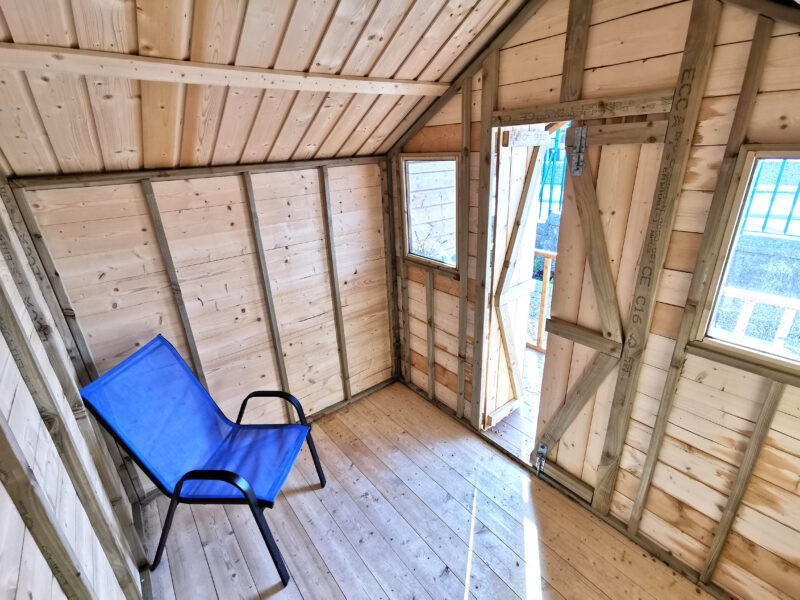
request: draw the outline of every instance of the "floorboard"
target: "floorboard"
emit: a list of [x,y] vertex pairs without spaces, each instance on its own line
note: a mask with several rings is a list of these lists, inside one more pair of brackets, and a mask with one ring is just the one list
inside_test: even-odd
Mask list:
[[[598,599],[647,600],[709,597],[616,531],[500,453],[475,434],[403,386],[397,383],[314,423],[314,435],[329,483],[321,490],[307,448],[303,452],[273,509],[264,511],[293,579],[284,589],[248,509],[241,506],[179,506],[163,562],[152,576],[154,598],[280,598],[284,599],[387,598],[445,599],[464,598]],[[153,554],[168,502],[160,496],[143,508],[147,549]]]

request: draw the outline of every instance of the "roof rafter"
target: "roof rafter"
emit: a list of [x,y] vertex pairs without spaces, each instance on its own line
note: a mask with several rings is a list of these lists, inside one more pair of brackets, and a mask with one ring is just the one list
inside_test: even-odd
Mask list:
[[0,43],[0,67],[16,70],[33,71],[48,71],[173,83],[199,84],[259,89],[425,96],[440,96],[449,88],[448,83],[351,76],[225,65],[50,46],[7,43]]

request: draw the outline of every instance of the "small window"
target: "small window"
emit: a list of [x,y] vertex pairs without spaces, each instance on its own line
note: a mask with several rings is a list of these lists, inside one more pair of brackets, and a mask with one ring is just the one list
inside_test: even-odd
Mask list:
[[800,153],[786,153],[777,157],[755,152],[745,167],[749,169],[745,191],[741,193],[738,215],[721,271],[722,275],[712,307],[707,333],[707,337],[761,353],[800,363]]
[[411,257],[435,262],[454,269],[457,264],[457,202],[458,160],[457,156],[407,156],[402,158],[403,178],[407,232],[407,254]]

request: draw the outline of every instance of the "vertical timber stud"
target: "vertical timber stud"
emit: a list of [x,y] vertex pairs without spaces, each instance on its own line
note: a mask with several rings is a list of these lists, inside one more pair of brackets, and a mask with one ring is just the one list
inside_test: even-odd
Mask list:
[[614,392],[592,505],[595,510],[604,515],[609,511],[633,403],[644,351],[656,301],[656,292],[666,255],[670,233],[677,209],[677,198],[680,192],[688,161],[689,154],[709,71],[721,10],[720,0],[694,0],[692,7],[685,48],[669,118],[661,164],[643,248],[640,258],[626,338],[624,343],[616,385]]
[[472,87],[472,78],[467,78],[462,85],[461,128],[461,140],[462,144],[461,159],[460,189],[457,195],[457,220],[458,224],[457,233],[457,257],[459,276],[459,309],[458,332],[458,359],[457,402],[456,414],[459,419],[463,418],[465,405],[466,370],[467,329],[469,261],[468,257],[469,237],[470,178],[471,174],[470,163],[470,158]]
[[475,320],[473,363],[473,387],[471,413],[471,423],[475,429],[482,429],[482,414],[485,396],[485,368],[488,360],[485,354],[484,338],[487,322],[488,295],[490,291],[491,283],[489,276],[489,254],[490,226],[489,217],[491,201],[493,172],[492,165],[495,138],[492,134],[491,117],[496,105],[498,82],[499,60],[499,51],[494,51],[486,57],[482,72],[479,181],[478,194],[478,229],[475,308]]
[[718,180],[707,219],[707,228],[703,238],[694,270],[680,327],[673,352],[640,481],[628,524],[628,532],[634,536],[639,528],[674,398],[686,356],[686,345],[696,325],[697,307],[708,292],[710,271],[714,268],[721,250],[722,236],[733,199],[731,192],[735,187],[733,176],[741,145],[744,141],[760,83],[774,22],[767,17],[759,16],[757,22],[743,82]]
[[435,400],[435,337],[434,314],[434,275],[432,270],[428,269],[426,272],[426,311],[427,333],[428,387],[428,396],[429,400]]
[[567,102],[577,100],[581,97],[589,25],[592,7],[592,0],[570,0],[568,15],[560,97],[561,102]]
[[171,253],[151,181],[147,179],[141,181],[142,190],[144,194],[166,273],[167,273],[188,346],[193,367],[196,375],[207,391],[208,386],[202,366],[185,303],[183,297],[175,266]]
[[401,369],[404,382],[409,383],[411,379],[410,364],[410,339],[408,277],[408,272],[405,254],[407,235],[407,223],[405,217],[405,185],[400,185],[400,180],[405,177],[405,168],[396,154],[390,159],[392,166],[392,171],[395,176],[393,181],[395,198],[400,199],[395,204],[400,217],[398,218],[400,235],[398,241],[396,250],[399,258],[403,325],[402,340],[402,352]]
[[746,448],[734,482],[732,486],[712,543],[709,549],[704,568],[700,576],[700,581],[706,583],[711,579],[726,541],[764,442],[785,389],[785,384],[772,381]]
[[396,288],[397,283],[395,247],[394,211],[390,193],[392,176],[388,159],[380,163],[384,241],[384,253],[386,273],[386,286],[391,345],[392,375],[396,380],[399,373],[400,360],[399,351],[399,332],[397,298]]
[[333,306],[338,349],[344,396],[345,401],[350,401],[352,397],[351,393],[348,361],[347,356],[343,317],[334,239],[328,166],[321,166],[319,171],[321,183],[323,218],[327,256],[329,267],[329,277]]
[[[254,237],[262,281],[263,291],[266,312],[272,338],[276,369],[279,375],[281,389],[286,392],[290,391],[289,382],[274,303],[266,258],[260,226],[251,174],[245,171],[242,175],[248,201],[251,229]],[[293,421],[292,414],[287,405],[284,405],[284,411],[287,422]]]

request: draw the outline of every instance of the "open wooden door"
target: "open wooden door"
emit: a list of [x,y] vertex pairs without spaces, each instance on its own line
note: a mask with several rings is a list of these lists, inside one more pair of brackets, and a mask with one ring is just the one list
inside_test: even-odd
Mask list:
[[501,420],[518,406],[523,389],[523,366],[526,349],[526,332],[533,281],[532,276],[536,235],[535,223],[529,218],[537,209],[542,154],[537,144],[547,143],[548,136],[542,125],[499,129],[496,162],[497,169],[494,214],[495,224],[492,251],[490,255],[492,268],[487,351],[486,403],[482,426],[489,427]]

